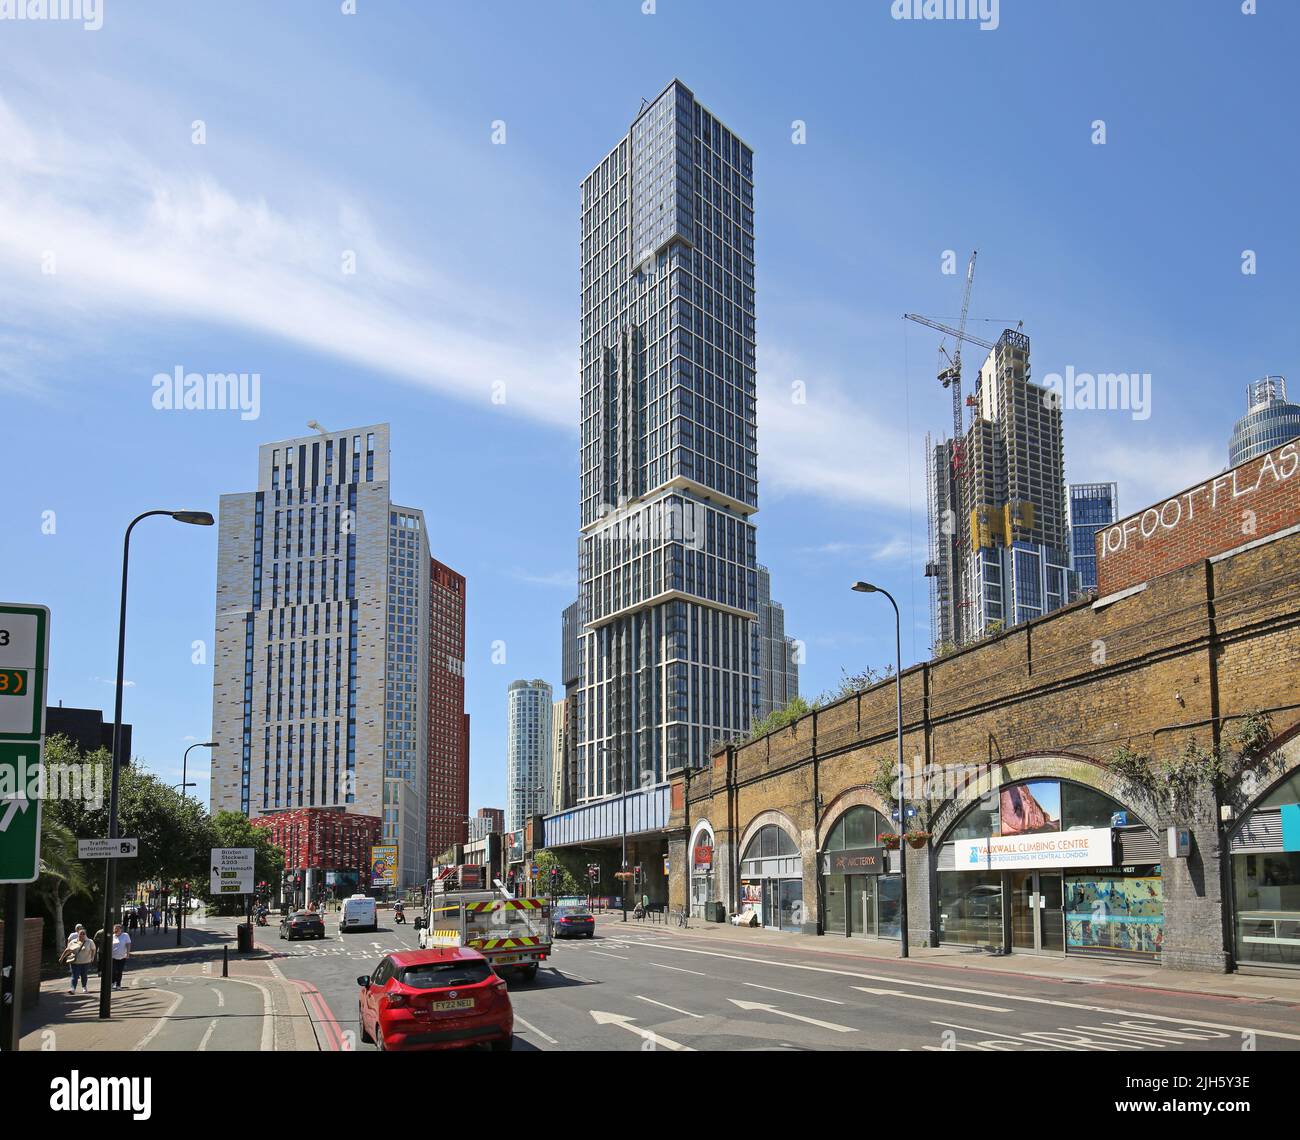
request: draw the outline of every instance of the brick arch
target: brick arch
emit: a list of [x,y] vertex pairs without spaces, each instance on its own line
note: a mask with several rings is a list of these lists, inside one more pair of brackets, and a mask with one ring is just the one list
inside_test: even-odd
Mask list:
[[751,820],[742,833],[736,852],[737,861],[743,860],[744,853],[754,835],[765,825],[773,824],[781,828],[793,842],[797,852],[803,852],[803,844],[800,831],[786,813],[773,809],[762,812]]
[[825,810],[817,830],[816,849],[820,852],[834,826],[847,811],[856,806],[869,806],[889,821],[891,809],[873,788],[863,785],[859,785],[845,790],[835,797]]
[[[1092,788],[1133,809],[1148,827],[1157,827],[1161,814],[1158,806],[1147,791],[1121,778],[1096,759],[1074,753],[1024,753],[998,762],[988,767],[984,777],[977,786],[987,790],[1032,779],[1062,779]],[[933,819],[931,827],[935,847],[946,841],[948,834],[964,813],[980,799],[979,794],[946,800]]]
[[713,847],[717,847],[717,832],[709,819],[701,818],[695,824],[689,838],[686,858],[690,859],[690,854],[694,849],[701,833],[707,831],[713,841]]
[[1300,722],[1296,725],[1275,737],[1265,752],[1263,760],[1237,778],[1225,792],[1224,800],[1235,808],[1238,817],[1231,829],[1229,839],[1233,838],[1243,825],[1249,812],[1279,783],[1300,768]]

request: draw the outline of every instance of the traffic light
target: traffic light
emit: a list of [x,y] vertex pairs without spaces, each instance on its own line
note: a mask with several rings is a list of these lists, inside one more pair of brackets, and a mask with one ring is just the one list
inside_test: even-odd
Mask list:
[[639,886],[645,882],[643,870],[641,865],[635,865],[634,870],[634,885]]

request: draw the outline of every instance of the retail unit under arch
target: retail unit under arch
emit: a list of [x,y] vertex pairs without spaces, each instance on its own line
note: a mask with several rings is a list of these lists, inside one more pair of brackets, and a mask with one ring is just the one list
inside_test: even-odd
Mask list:
[[1290,770],[1273,782],[1247,809],[1230,833],[1231,903],[1234,920],[1234,957],[1239,967],[1300,969],[1300,736],[1294,737],[1280,759],[1290,762]]
[[799,847],[783,825],[773,822],[761,824],[746,841],[742,849],[739,886],[739,910],[741,914],[757,913],[760,925],[798,933],[804,925],[803,866]]
[[713,829],[707,821],[702,821],[696,826],[689,845],[690,903],[690,917],[702,919],[715,917],[710,911],[718,901],[718,881],[715,856],[716,846]]
[[869,805],[854,805],[847,808],[832,824],[819,854],[819,871],[823,903],[823,934],[898,939],[900,935],[900,878],[885,845],[896,838],[896,826]]
[[978,945],[996,952],[1101,954],[1135,959],[1157,960],[1163,943],[1164,916],[1159,837],[1132,809],[1098,789],[1061,777],[1030,778],[1004,784],[970,804],[947,830],[935,852],[940,943]]

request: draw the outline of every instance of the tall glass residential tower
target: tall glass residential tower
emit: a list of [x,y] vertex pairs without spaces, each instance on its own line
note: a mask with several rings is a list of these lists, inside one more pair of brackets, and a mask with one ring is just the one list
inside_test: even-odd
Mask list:
[[674,767],[705,763],[711,743],[747,730],[759,696],[755,530],[751,517],[757,509],[753,163],[752,150],[696,101],[691,91],[676,80],[638,113],[628,132],[581,184],[581,277],[580,610],[576,798],[581,802],[660,780]]

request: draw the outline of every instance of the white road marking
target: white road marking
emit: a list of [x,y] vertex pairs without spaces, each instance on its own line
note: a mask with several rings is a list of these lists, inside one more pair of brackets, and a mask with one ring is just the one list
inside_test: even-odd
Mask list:
[[[1025,1042],[1025,1038],[1001,1032],[937,1021],[933,1021],[932,1024],[982,1035],[986,1037],[995,1037],[1014,1041]],[[1056,1044],[1051,1042],[1041,1042],[1033,1041],[1028,1043],[1040,1046],[1044,1048],[1052,1048],[1071,1051],[1069,1046]]]
[[620,960],[628,960],[627,956],[612,954],[605,952],[592,950],[588,953],[619,959]]
[[660,963],[651,962],[650,965],[676,972],[680,972],[702,977],[709,977],[709,975],[700,972],[677,967],[670,966]]
[[994,1012],[1011,1013],[1011,1008],[986,1005],[905,992],[906,991],[855,986],[853,988],[866,993],[883,996],[891,996],[915,1000],[959,1006]]
[[1025,1003],[1162,1022],[1191,1027],[1228,1031],[1234,1033],[1250,1033],[1260,1036],[1300,1042],[1300,1035],[1274,1030],[1225,1024],[1116,1008],[1063,1001],[1055,999],[914,981],[899,977],[880,976],[845,970],[688,948],[665,943],[660,949],[754,963],[768,966],[828,974],[971,994]]
[[198,1051],[206,1051],[207,1045],[217,1026],[219,1019],[213,1018],[210,1022],[198,1046]]
[[224,994],[219,987],[214,987],[217,999],[217,1004],[218,1008],[224,1008],[225,1004]]
[[558,1041],[522,1018],[516,1013],[514,1016],[514,1022],[524,1027],[526,1031],[536,1034],[552,1044],[558,1044]]
[[[133,1051],[143,1051],[146,1047],[158,1033],[180,1004],[183,998],[183,994],[175,994],[175,1000],[165,1014],[161,1016],[152,1030],[136,1044]],[[160,991],[164,993],[173,991]]]
[[691,1017],[702,1019],[702,1015],[696,1014],[641,995],[634,995],[639,1000]]
[[613,1024],[652,1042],[656,1048],[661,1046],[673,1051],[696,1051],[690,1047],[671,1040],[654,1031],[643,1028],[634,1024],[635,1019],[624,1015],[592,1010],[591,1015],[599,1025]]
[[828,1003],[841,1005],[845,1004],[844,1002],[828,998],[794,992],[750,982],[743,982],[744,985],[769,991]]
[[770,1004],[746,1002],[731,998],[727,999],[743,1010],[749,1011],[760,1010],[823,1028],[842,1033],[857,1032],[856,1028],[823,1021],[813,1018],[783,1010]]

